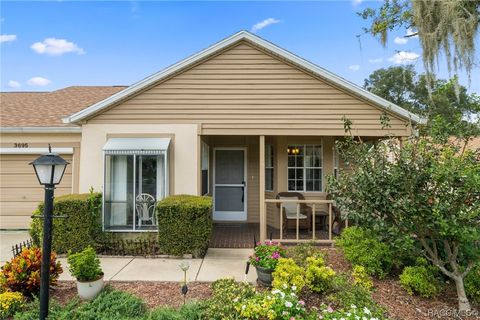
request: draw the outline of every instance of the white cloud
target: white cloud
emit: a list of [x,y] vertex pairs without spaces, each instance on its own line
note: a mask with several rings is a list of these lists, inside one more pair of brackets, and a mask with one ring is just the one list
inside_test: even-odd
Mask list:
[[31,45],[32,50],[39,54],[45,54],[53,56],[58,56],[70,52],[79,54],[83,54],[86,52],[76,44],[72,42],[62,39],[51,38],[47,38],[42,42],[37,42]]
[[381,58],[369,59],[368,61],[369,63],[374,64],[378,64],[383,62],[383,58],[379,57]]
[[8,87],[13,88],[19,88],[21,86],[20,83],[14,80],[10,80],[9,82],[8,80]]
[[347,68],[350,68],[348,69],[355,72],[359,70],[360,69],[360,65],[356,64],[355,65],[351,65]]
[[358,6],[359,5],[364,1],[362,0],[351,0],[354,7]]
[[252,32],[256,32],[272,24],[275,24],[280,22],[281,21],[274,18],[269,18],[255,24],[251,29]]
[[48,79],[41,77],[32,77],[26,82],[31,86],[45,86],[51,83],[52,82]]
[[387,59],[395,64],[407,64],[415,62],[419,57],[420,55],[414,52],[411,52],[402,51],[395,53],[391,58]]
[[4,35],[0,35],[0,43],[7,42],[15,41],[17,37],[18,36],[14,35],[2,34]]
[[[418,34],[415,34],[418,32],[412,29],[413,28],[408,28],[406,31],[406,36],[409,36],[409,38],[418,38]],[[416,35],[413,35],[414,34]]]
[[394,39],[394,43],[396,44],[403,45],[407,43],[408,41],[408,39],[404,37],[397,37]]

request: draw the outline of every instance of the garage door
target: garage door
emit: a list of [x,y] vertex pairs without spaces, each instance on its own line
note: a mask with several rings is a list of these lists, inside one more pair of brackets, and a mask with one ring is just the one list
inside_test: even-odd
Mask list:
[[[44,197],[44,189],[39,183],[34,172],[33,168],[29,163],[38,157],[38,154],[0,154],[0,229],[24,229],[28,228],[31,218],[32,213],[37,207]],[[55,190],[55,195],[62,195],[72,193],[72,165],[68,165],[61,183]],[[60,155],[72,164],[72,154],[65,155]]]

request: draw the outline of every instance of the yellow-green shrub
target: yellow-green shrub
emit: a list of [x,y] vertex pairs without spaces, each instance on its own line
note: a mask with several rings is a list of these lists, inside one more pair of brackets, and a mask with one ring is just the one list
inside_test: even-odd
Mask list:
[[368,291],[371,291],[373,287],[373,282],[371,278],[366,271],[366,270],[363,266],[355,265],[353,268],[352,276],[354,284],[359,286],[362,287]]
[[305,280],[308,287],[313,291],[319,293],[324,293],[331,289],[333,280],[336,274],[332,268],[325,266],[323,258],[308,257],[306,260],[307,267],[305,273]]
[[158,237],[160,250],[168,254],[175,255],[192,254],[196,256],[201,256],[205,253],[209,243],[212,231],[213,224],[211,216],[212,206],[212,199],[209,197],[205,197],[189,195],[176,195],[165,198],[157,204]]
[[[99,193],[74,194],[56,197],[54,203],[54,215],[59,216],[66,216],[63,218],[57,218],[53,219],[53,227],[52,250],[58,253],[66,253],[70,250],[75,253],[82,250],[89,246],[93,246],[100,240],[102,232],[101,223],[101,215],[102,195]],[[41,246],[42,236],[42,219],[33,219],[30,228],[30,234],[32,238],[37,245]],[[43,214],[44,204],[40,203],[34,215],[39,215]]]
[[0,293],[0,319],[5,319],[14,315],[14,313],[21,310],[24,306],[25,299],[21,292],[10,292],[6,291],[8,292]]
[[273,276],[273,280],[272,284],[274,288],[277,288],[282,290],[288,288],[296,287],[296,290],[299,291],[305,286],[305,272],[303,268],[297,265],[293,259],[289,258],[280,258],[276,268],[272,275]]
[[422,265],[418,266],[410,266],[405,268],[400,276],[400,284],[410,295],[417,294],[423,297],[429,298],[435,296],[439,294],[441,288],[440,283],[436,277],[432,269],[427,266]]

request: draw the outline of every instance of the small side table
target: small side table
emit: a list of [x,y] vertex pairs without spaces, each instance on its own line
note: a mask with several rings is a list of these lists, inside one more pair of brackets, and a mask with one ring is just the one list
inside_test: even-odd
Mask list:
[[[327,212],[322,208],[319,206],[318,205],[315,209],[315,212],[313,212],[313,205],[307,205],[312,208],[312,213],[315,214],[315,221],[317,225],[317,222],[320,226],[320,230],[328,231],[328,212]],[[313,224],[313,219],[312,222]]]

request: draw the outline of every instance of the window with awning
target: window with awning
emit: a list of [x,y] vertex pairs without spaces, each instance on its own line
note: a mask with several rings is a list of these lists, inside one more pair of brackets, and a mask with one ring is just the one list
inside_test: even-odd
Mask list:
[[112,231],[141,231],[157,229],[155,210],[156,203],[168,195],[168,149],[170,142],[170,138],[110,138],[103,148],[105,156],[104,211],[103,219],[104,229]]

